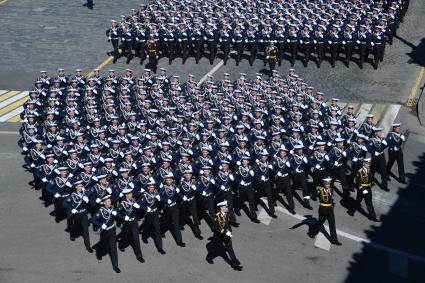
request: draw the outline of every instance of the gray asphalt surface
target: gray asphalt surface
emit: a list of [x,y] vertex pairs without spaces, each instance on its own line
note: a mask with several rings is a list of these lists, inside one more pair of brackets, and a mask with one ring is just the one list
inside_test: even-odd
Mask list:
[[[0,124],[0,282],[108,282],[112,280],[118,282],[261,282],[377,282],[423,282],[423,265],[408,260],[407,278],[389,272],[391,260],[389,254],[340,236],[343,247],[332,247],[329,251],[314,247],[314,241],[306,236],[307,225],[292,229],[300,220],[279,212],[279,218],[271,220],[270,225],[251,223],[244,214],[240,217],[241,227],[234,231],[234,249],[244,268],[241,272],[235,271],[221,258],[216,258],[211,266],[205,260],[209,233],[205,223],[202,228],[205,240],[196,240],[188,228],[182,233],[187,248],[177,248],[169,232],[163,244],[168,255],[162,256],[157,253],[152,241],[142,246],[146,263],[140,265],[129,248],[125,253],[118,252],[122,274],[116,275],[112,270],[108,256],[100,262],[85,251],[81,238],[71,243],[63,222],[57,225],[49,214],[52,208],[45,208],[39,199],[40,193],[30,189],[31,175],[22,168],[22,157],[16,144],[18,136],[10,132],[16,131],[19,124]],[[109,48],[104,33],[109,21],[137,6],[141,1],[95,1],[94,11],[83,7],[84,1],[11,0],[0,7],[0,40],[2,44],[0,60],[0,89],[24,90],[30,88],[39,70],[45,69],[52,73],[60,66],[69,72],[78,67],[88,71],[103,61]],[[418,74],[418,67],[425,53],[423,44],[418,47],[425,33],[424,6],[422,0],[411,0],[409,11],[398,32],[400,39],[395,39],[393,46],[387,46],[386,57],[376,72],[369,64],[361,71],[354,63],[349,70],[340,61],[333,70],[326,61],[319,70],[313,63],[306,69],[297,61],[295,68],[307,81],[330,96],[337,96],[346,101],[380,103],[404,103]],[[376,188],[374,200],[376,212],[384,218],[382,223],[374,225],[358,212],[355,217],[348,216],[342,203],[336,207],[337,228],[350,234],[399,250],[425,257],[423,241],[425,217],[423,203],[425,188],[425,158],[423,154],[425,130],[418,125],[414,114],[403,107],[398,118],[411,132],[405,148],[406,169],[410,183],[401,187],[394,179],[390,183],[390,193]],[[205,58],[196,66],[192,57],[184,66],[178,58],[170,65],[163,59],[158,66],[168,68],[170,74],[179,74],[184,78],[191,72],[199,79],[212,68]],[[237,68],[232,61],[218,70],[215,76],[220,77],[226,70],[235,78],[241,71],[253,75],[264,68],[259,59],[251,69],[245,60]],[[116,65],[110,64],[102,70],[113,68],[120,71],[130,66],[137,74],[144,68],[135,59],[127,66],[122,58]],[[298,215],[317,217],[317,205],[315,202],[313,212],[304,210],[296,203]],[[286,61],[278,70],[284,73],[290,67]],[[95,244],[100,236],[91,232],[91,243]],[[404,270],[396,260],[396,270]]]

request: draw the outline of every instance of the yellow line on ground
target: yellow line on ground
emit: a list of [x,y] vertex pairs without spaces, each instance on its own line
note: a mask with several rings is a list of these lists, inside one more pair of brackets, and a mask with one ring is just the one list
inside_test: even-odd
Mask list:
[[387,105],[385,104],[374,104],[374,105],[370,113],[374,115],[374,121],[377,125],[381,119],[382,114],[386,108]]
[[[113,56],[110,56],[106,58],[102,63],[98,65],[95,69],[101,69],[111,62],[113,60]],[[94,74],[94,70],[93,70],[89,72],[85,75],[86,78],[90,77]]]
[[7,122],[19,122],[21,120],[20,115],[21,114],[19,114],[15,116],[6,121]]
[[27,96],[23,98],[1,109],[0,110],[0,116],[1,116],[21,106],[27,101],[29,97]]
[[20,93],[20,91],[9,91],[5,93],[1,96],[0,97],[0,102],[1,102],[14,96]]
[[418,93],[418,89],[424,75],[425,71],[425,67],[420,67],[420,71],[411,90],[410,96],[408,98],[405,104],[408,107],[413,107],[416,103],[416,97]]
[[9,1],[10,0],[0,0],[0,5],[2,5]]

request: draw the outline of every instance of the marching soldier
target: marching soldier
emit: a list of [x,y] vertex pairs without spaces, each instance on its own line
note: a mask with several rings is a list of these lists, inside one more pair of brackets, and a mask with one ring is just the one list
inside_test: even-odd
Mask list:
[[149,64],[153,71],[156,72],[157,65],[158,61],[158,40],[153,37],[151,34],[147,42],[146,43],[146,48],[149,60]]
[[93,224],[101,229],[100,236],[100,240],[97,246],[96,251],[96,256],[98,260],[102,260],[102,256],[105,252],[109,253],[114,271],[117,273],[122,273],[118,265],[118,257],[116,239],[116,230],[115,219],[117,212],[111,202],[110,195],[106,195],[103,199],[102,197],[103,204],[98,210],[95,214],[92,219]]
[[363,65],[366,58],[366,51],[370,42],[370,35],[366,29],[366,25],[360,25],[360,26],[356,34],[356,42],[359,50],[360,58],[359,64],[361,70],[363,67]]
[[339,46],[341,41],[340,36],[338,29],[339,28],[338,26],[334,24],[329,32],[328,38],[328,42],[330,50],[331,56],[331,66],[334,67],[335,67],[335,63],[337,58]]
[[278,59],[278,52],[277,48],[274,43],[275,42],[271,42],[266,48],[266,58],[268,62],[270,69],[270,71],[273,71],[275,69],[276,63]]
[[302,45],[304,53],[304,66],[307,67],[311,55],[312,39],[313,41],[312,36],[308,26],[306,25],[305,25],[300,33],[300,38],[301,36],[300,42]]
[[133,188],[127,188],[121,191],[125,195],[124,199],[120,201],[117,210],[117,219],[123,221],[122,229],[121,234],[121,238],[118,246],[119,246],[120,251],[124,251],[126,245],[129,243],[132,247],[138,261],[142,263],[145,262],[142,253],[140,245],[137,216],[137,210],[140,209],[140,205],[134,200],[133,195]]
[[308,235],[313,238],[317,235],[320,229],[326,220],[328,220],[331,239],[330,241],[332,244],[340,246],[342,244],[338,240],[336,230],[335,221],[334,208],[335,204],[333,200],[333,190],[331,186],[332,178],[322,178],[322,186],[318,187],[316,194],[319,199],[319,218],[309,229]]
[[117,21],[113,20],[111,20],[111,27],[106,31],[106,35],[108,38],[108,42],[111,42],[113,49],[112,56],[113,54],[113,63],[116,63],[117,60],[119,55],[119,49],[118,51],[119,44],[119,40],[121,37],[121,31],[117,24]]
[[317,60],[317,64],[319,68],[320,68],[324,55],[324,51],[327,37],[325,33],[322,25],[318,25],[318,26],[314,33],[314,38],[313,42],[316,44]]
[[373,129],[373,137],[369,141],[369,151],[372,155],[372,164],[371,173],[373,178],[375,172],[380,173],[381,177],[381,184],[384,190],[388,191],[388,176],[385,157],[384,149],[388,147],[387,141],[381,137],[383,128],[375,127]]
[[257,31],[251,26],[248,27],[247,34],[246,43],[248,44],[248,48],[250,52],[249,61],[250,66],[253,66],[253,63],[256,58],[258,50],[257,39],[258,41]]
[[246,155],[242,157],[241,161],[238,161],[238,165],[235,172],[237,183],[239,183],[238,190],[238,211],[241,209],[247,199],[249,206],[250,219],[254,222],[258,222],[255,205],[255,198],[256,196],[254,186],[254,172],[252,166],[249,165],[250,157]]
[[342,46],[344,46],[345,52],[345,62],[347,67],[349,67],[350,61],[351,61],[353,44],[353,33],[352,29],[350,25],[346,25],[344,30],[342,34],[341,33],[342,39]]
[[354,204],[348,211],[349,215],[353,216],[355,211],[360,208],[361,203],[364,198],[366,206],[369,215],[369,219],[375,222],[379,222],[376,216],[372,201],[372,195],[373,177],[371,172],[370,167],[371,158],[367,157],[362,160],[362,168],[357,171],[355,183],[356,188],[357,192],[357,196],[356,200]]
[[308,162],[306,157],[303,152],[304,145],[298,144],[294,146],[294,153],[291,157],[289,162],[292,170],[292,186],[291,190],[294,191],[300,187],[302,188],[303,196],[303,204],[306,208],[311,210],[312,208],[309,201],[311,197],[307,183],[306,178],[306,173]]
[[204,35],[203,39],[206,41],[208,50],[209,52],[209,61],[211,65],[212,65],[216,56],[217,50],[217,45],[218,37],[217,33],[214,29],[212,25],[209,23],[208,22],[206,30],[204,31]]
[[244,50],[245,39],[244,32],[241,27],[241,25],[237,25],[232,35],[232,41],[234,44],[236,52],[236,66],[239,66],[239,63],[242,57]]
[[387,171],[388,177],[391,173],[391,169],[396,161],[397,163],[398,171],[398,175],[400,183],[406,184],[406,179],[404,167],[404,160],[403,156],[402,145],[406,139],[405,135],[400,132],[401,127],[401,123],[393,123],[392,126],[392,131],[387,135],[388,147],[388,153],[389,159],[387,165]]
[[[224,245],[225,249],[229,256],[231,261],[231,266],[235,269],[241,269],[240,262],[236,257],[233,249],[232,240],[233,235],[231,226],[230,221],[229,209],[226,200],[217,204],[219,208],[219,212],[214,215],[214,228],[213,226],[214,235],[212,239],[212,243],[218,245]],[[212,264],[216,249],[209,251],[206,259],[208,263]]]
[[260,155],[258,160],[256,160],[256,165],[254,168],[254,175],[258,183],[258,187],[257,191],[260,196],[264,194],[267,198],[268,204],[268,213],[274,218],[276,218],[274,205],[275,206],[274,194],[271,179],[272,175],[273,165],[268,162],[269,153],[265,149],[258,154]]
[[371,45],[373,49],[374,59],[374,69],[377,69],[380,61],[381,61],[381,57],[383,52],[384,36],[382,33],[382,30],[380,26],[375,26],[375,27],[371,35]]
[[294,66],[298,51],[298,32],[295,25],[290,25],[288,32],[287,38],[287,42],[289,43],[290,52],[291,56],[290,57],[291,67],[293,67]]
[[273,163],[273,170],[275,174],[275,183],[277,191],[285,194],[287,199],[289,211],[293,214],[295,214],[295,208],[292,191],[291,184],[291,173],[290,164],[288,156],[288,149],[282,144],[278,152],[273,158],[272,165]]
[[228,57],[229,59],[230,49],[231,35],[227,25],[223,25],[221,30],[220,32],[219,41],[221,45],[221,48],[223,52],[223,57],[224,65],[228,64],[227,63]]

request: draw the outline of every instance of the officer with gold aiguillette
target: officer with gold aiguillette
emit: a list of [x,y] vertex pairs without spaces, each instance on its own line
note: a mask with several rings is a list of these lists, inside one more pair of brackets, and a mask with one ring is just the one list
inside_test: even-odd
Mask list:
[[338,240],[337,236],[335,223],[334,208],[335,204],[333,201],[333,190],[331,186],[332,178],[328,177],[322,179],[322,186],[318,186],[316,194],[319,199],[320,206],[318,211],[319,217],[318,221],[311,226],[310,226],[308,234],[309,237],[314,238],[318,233],[320,229],[326,220],[328,220],[331,239],[330,240],[331,243],[338,246],[342,245]]
[[357,196],[356,200],[354,204],[348,211],[348,215],[354,216],[355,211],[360,208],[360,204],[364,198],[366,206],[369,215],[369,219],[375,222],[379,222],[376,216],[372,201],[372,196],[373,176],[371,172],[370,166],[371,158],[367,157],[368,158],[363,158],[362,163],[362,167],[357,172],[355,180],[355,186],[357,190]]
[[224,201],[217,204],[219,210],[214,216],[214,220],[213,227],[214,235],[212,238],[212,243],[215,249],[209,250],[208,254],[206,257],[207,262],[211,264],[213,263],[213,259],[215,255],[216,249],[223,245],[230,258],[232,268],[239,270],[242,268],[239,261],[236,257],[233,249],[232,242],[232,231],[230,223],[230,216],[227,201]]
[[278,49],[274,43],[274,41],[271,41],[269,46],[266,47],[266,58],[268,62],[270,69],[270,71],[273,71],[275,69],[276,63],[278,60]]

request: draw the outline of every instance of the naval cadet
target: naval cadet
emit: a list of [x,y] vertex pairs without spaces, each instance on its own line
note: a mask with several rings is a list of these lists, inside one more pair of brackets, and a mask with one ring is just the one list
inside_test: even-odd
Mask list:
[[393,123],[392,126],[392,131],[387,135],[388,149],[388,156],[387,171],[388,177],[391,173],[391,169],[396,161],[397,163],[399,183],[406,184],[406,179],[404,167],[404,162],[402,146],[406,139],[405,135],[400,132],[401,128],[401,123]]

